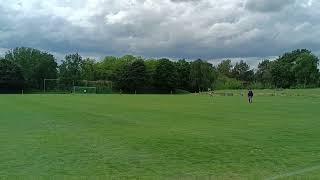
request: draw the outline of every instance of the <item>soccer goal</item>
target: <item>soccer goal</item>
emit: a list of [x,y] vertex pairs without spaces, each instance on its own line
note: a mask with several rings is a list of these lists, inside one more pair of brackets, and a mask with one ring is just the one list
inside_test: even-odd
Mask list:
[[43,92],[46,93],[61,93],[66,92],[65,86],[62,85],[60,81],[60,79],[44,79],[43,84]]
[[96,87],[96,93],[99,94],[108,94],[112,93],[112,82],[110,81],[102,81],[104,80],[96,81],[91,81],[83,80],[79,82],[75,85],[77,86],[84,87]]
[[73,89],[73,93],[76,94],[95,94],[97,93],[97,89],[96,87],[92,87],[78,86],[74,86]]
[[75,81],[69,81],[58,79],[44,79],[43,84],[43,91],[44,93],[55,94],[66,94],[73,93],[74,88],[73,88],[75,85]]

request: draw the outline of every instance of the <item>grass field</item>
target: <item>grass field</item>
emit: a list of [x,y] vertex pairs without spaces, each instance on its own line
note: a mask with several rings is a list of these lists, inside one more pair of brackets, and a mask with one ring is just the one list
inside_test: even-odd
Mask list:
[[50,177],[55,176],[59,179],[74,179],[90,177],[97,178],[114,177],[150,179],[156,178],[185,179],[217,177],[223,179],[280,179],[308,177],[316,179],[320,179],[320,98],[307,94],[317,94],[318,90],[304,91],[299,92],[307,96],[261,96],[255,97],[255,103],[251,105],[247,103],[246,98],[241,96],[225,97],[220,96],[212,98],[206,96],[184,95],[179,96],[161,95],[31,95],[0,95],[0,177]]

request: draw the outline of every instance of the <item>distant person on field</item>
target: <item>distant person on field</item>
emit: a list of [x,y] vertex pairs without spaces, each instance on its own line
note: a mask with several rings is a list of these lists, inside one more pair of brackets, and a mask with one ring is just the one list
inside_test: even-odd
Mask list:
[[248,99],[250,104],[253,103],[253,98],[254,94],[252,90],[249,90],[248,95]]

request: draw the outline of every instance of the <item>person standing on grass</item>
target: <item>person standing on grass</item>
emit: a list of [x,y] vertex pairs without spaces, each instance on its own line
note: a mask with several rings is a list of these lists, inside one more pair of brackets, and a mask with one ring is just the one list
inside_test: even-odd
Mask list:
[[252,90],[249,90],[248,95],[248,99],[250,104],[253,103],[253,98],[254,94]]

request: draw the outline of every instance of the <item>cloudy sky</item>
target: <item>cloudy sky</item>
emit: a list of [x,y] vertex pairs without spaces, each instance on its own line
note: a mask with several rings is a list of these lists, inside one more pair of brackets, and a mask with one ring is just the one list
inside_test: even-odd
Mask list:
[[320,56],[320,1],[316,0],[45,0],[0,0],[0,53],[17,46],[24,46],[37,48],[48,51],[61,58],[65,53],[78,52],[85,56],[102,57],[106,55],[118,55],[130,54],[148,57],[161,57],[194,59],[199,58],[208,59],[242,58],[251,61],[264,58],[277,56],[284,52],[298,48],[308,48]]

